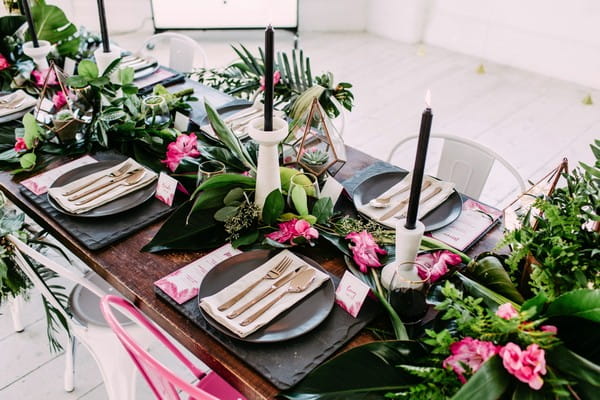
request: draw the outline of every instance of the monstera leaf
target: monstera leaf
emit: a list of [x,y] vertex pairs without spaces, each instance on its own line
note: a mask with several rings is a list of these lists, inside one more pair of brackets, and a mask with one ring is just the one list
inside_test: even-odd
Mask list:
[[39,0],[31,9],[32,16],[36,30],[36,34],[40,40],[46,40],[53,44],[57,44],[57,49],[60,55],[65,56],[72,56],[76,54],[79,48],[80,39],[74,36],[77,32],[76,26],[69,21],[63,11],[58,7],[51,5],[47,5],[44,0]]

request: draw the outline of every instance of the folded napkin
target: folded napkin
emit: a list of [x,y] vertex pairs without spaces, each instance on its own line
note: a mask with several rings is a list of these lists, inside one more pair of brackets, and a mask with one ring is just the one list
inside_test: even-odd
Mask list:
[[288,288],[289,283],[281,287],[234,319],[229,319],[225,316],[240,307],[270,287],[276,280],[265,279],[239,301],[227,310],[223,311],[218,311],[219,306],[261,278],[285,257],[292,259],[292,264],[282,273],[280,277],[297,268],[308,264],[288,250],[284,250],[277,255],[212,296],[201,298],[200,307],[219,323],[240,337],[246,337],[268,323],[283,312],[288,309],[315,290],[330,278],[327,274],[311,266],[308,267],[315,270],[315,278],[306,290],[298,293],[288,293],[252,323],[246,326],[240,326],[241,322],[268,303]]
[[[245,108],[223,119],[223,122],[232,130],[234,134],[240,138],[248,136],[248,130],[249,122],[257,118],[263,118],[264,114],[262,110],[262,104],[258,103],[260,109],[256,109],[256,105],[252,105],[251,107]],[[209,122],[208,124],[201,126],[201,130],[213,136],[217,136]],[[273,115],[275,117],[284,118],[286,114],[282,111],[274,110]],[[252,111],[256,111],[256,113],[246,116],[242,116]]]
[[[35,106],[37,102],[37,100],[22,90],[17,90],[16,92],[0,97],[0,117],[6,116],[26,109]],[[7,99],[6,103],[2,102]]]
[[[62,208],[71,213],[76,214],[81,214],[120,198],[150,184],[157,179],[157,174],[145,168],[131,158],[115,166],[92,174],[60,187],[55,187],[48,189],[48,193]],[[144,175],[138,182],[130,186],[114,184],[109,192],[91,201],[81,205],[76,205],[77,201],[85,200],[87,196],[74,201],[70,201],[62,194],[71,189],[88,183],[91,187],[105,183],[110,179],[107,175],[123,166],[125,163],[129,163],[131,170],[138,168],[144,169]],[[88,196],[94,196],[93,192]]]
[[[376,197],[385,197],[406,188],[403,192],[391,197],[388,207],[380,208],[375,207],[367,203],[357,208],[359,212],[384,225],[394,228],[398,219],[405,218],[408,208],[408,201],[410,194],[410,187],[412,179],[412,173],[409,173],[404,179]],[[431,182],[430,186],[421,192],[420,197],[421,201],[437,191],[439,192],[427,200],[419,204],[418,214],[417,218],[420,219],[436,208],[441,204],[453,193],[455,184],[438,180],[429,176],[424,176],[423,185],[427,182]],[[387,218],[382,219],[392,208],[405,200],[405,206],[393,215]]]

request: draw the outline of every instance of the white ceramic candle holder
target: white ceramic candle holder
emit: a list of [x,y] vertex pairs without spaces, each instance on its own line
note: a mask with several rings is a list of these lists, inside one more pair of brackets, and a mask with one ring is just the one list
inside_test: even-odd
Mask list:
[[255,203],[262,210],[267,196],[275,189],[281,189],[279,166],[279,154],[278,145],[288,134],[288,125],[286,121],[277,117],[273,117],[273,131],[263,131],[264,118],[260,117],[253,120],[249,123],[248,135],[259,144],[257,173],[256,180]]
[[403,219],[398,221],[396,228],[396,257],[395,261],[387,265],[382,269],[381,276],[381,282],[384,287],[389,290],[397,289],[396,285],[401,285],[402,282],[419,281],[418,272],[414,264],[424,232],[426,227],[418,220],[414,229],[408,229],[404,226],[406,221]]
[[[104,52],[101,45],[94,53],[95,60],[98,67],[99,74],[101,75],[112,62],[121,57],[120,52],[116,51]],[[115,83],[119,83],[118,72],[117,68],[110,76],[111,82]]]
[[50,68],[47,60],[47,56],[51,50],[52,46],[48,41],[42,40],[38,40],[39,47],[34,47],[33,42],[31,41],[25,42],[23,45],[23,51],[27,56],[31,58],[39,71],[44,71]]

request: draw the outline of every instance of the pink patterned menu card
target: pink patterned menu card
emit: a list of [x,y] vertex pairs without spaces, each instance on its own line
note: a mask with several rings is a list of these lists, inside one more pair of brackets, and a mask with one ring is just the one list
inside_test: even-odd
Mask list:
[[179,304],[181,304],[197,296],[200,284],[205,275],[217,264],[235,255],[242,253],[241,251],[233,248],[229,243],[219,248],[191,263],[179,269],[155,282],[154,285],[161,289],[175,301]]
[[97,162],[95,159],[87,155],[65,164],[22,181],[21,184],[38,196],[44,194],[56,179],[65,173],[81,166]]

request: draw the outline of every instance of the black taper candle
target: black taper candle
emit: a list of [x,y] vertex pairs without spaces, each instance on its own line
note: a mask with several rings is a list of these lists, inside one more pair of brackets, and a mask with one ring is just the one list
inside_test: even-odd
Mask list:
[[274,90],[273,79],[274,38],[274,30],[270,24],[265,31],[265,72],[264,79],[265,83],[264,98],[264,131],[273,131],[273,94]]
[[415,229],[416,225],[419,204],[422,184],[424,173],[428,145],[432,122],[432,113],[429,104],[429,91],[427,94],[427,107],[422,114],[420,130],[417,147],[417,151],[413,171],[409,201],[405,226],[406,229]]
[[28,0],[22,0],[22,11],[23,11],[25,15],[27,20],[29,33],[31,37],[33,44],[34,47],[37,48],[39,47],[39,44],[36,32],[35,33],[35,28],[29,5]]
[[97,0],[98,7],[99,19],[101,33],[103,52],[106,53],[110,52],[110,46],[107,26],[106,22],[106,18],[104,4],[104,0]]

